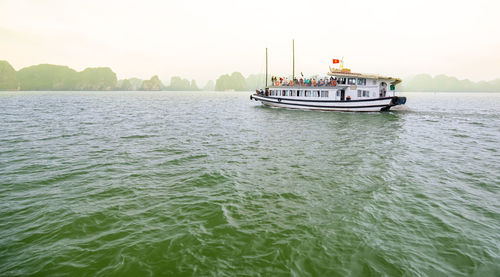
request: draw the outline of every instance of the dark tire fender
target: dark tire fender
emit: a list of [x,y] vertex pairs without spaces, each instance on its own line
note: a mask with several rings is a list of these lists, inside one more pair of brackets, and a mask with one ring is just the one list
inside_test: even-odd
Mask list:
[[406,102],[406,97],[395,97],[397,96],[393,97],[391,103],[392,101],[392,105],[404,105]]

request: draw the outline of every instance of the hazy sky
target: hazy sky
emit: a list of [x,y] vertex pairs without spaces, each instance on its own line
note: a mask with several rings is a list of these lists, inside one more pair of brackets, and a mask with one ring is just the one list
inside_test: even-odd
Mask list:
[[333,58],[344,58],[346,66],[357,72],[388,74],[403,77],[418,73],[445,74],[477,81],[500,78],[500,0],[452,1],[428,0],[412,1],[393,0],[371,1],[213,1],[140,1],[122,0],[118,1],[92,0],[0,0],[0,60],[7,60],[18,70],[26,66],[43,63],[62,64],[80,71],[86,67],[109,66],[122,78],[134,77],[149,78],[156,73],[166,83],[175,75],[198,80],[201,86],[208,79],[215,79],[221,74],[239,71],[245,75],[265,72],[265,47],[269,48],[269,68],[271,74],[283,75],[292,73],[292,39],[295,39],[296,71],[309,75],[327,72]]

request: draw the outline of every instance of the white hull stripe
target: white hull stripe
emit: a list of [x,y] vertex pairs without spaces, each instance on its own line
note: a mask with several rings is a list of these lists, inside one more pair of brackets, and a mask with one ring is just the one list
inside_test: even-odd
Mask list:
[[320,102],[333,103],[360,102],[367,102],[385,100],[389,100],[393,98],[394,97],[388,97],[372,99],[362,99],[345,101],[339,100],[323,100],[319,99],[315,100],[286,98],[282,97],[259,96],[253,95],[254,98],[267,99],[271,99],[280,100],[278,99],[291,101],[308,102]]
[[[282,99],[281,102],[277,101],[271,101],[258,96],[252,96],[256,99],[262,102],[273,104],[289,105],[316,108],[324,108],[345,109],[352,109],[373,108],[380,108],[392,106],[389,104],[367,105],[361,105],[357,106],[349,105],[338,105],[334,106],[328,105],[315,105],[309,104],[295,103],[291,103],[288,101],[294,101],[296,100]],[[351,101],[346,101],[344,102],[340,102],[343,103],[348,103]],[[311,103],[312,102],[313,103],[317,101],[308,101]],[[379,100],[381,99],[376,99]]]
[[271,102],[264,102],[263,100],[262,105],[266,106],[291,109],[307,110],[311,110],[332,111],[336,111],[357,112],[378,112],[382,111],[383,108],[377,107],[363,108],[359,108],[351,109],[347,107],[335,108],[331,108],[327,106],[322,106],[319,108],[312,107],[296,106],[292,106],[287,104],[283,104]]

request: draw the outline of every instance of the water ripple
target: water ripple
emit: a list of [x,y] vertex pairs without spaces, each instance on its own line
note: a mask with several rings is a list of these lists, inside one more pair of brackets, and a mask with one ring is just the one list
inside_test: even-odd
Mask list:
[[500,138],[500,97],[495,94],[410,94],[407,109],[386,113],[325,113],[266,108],[248,101],[248,93],[170,92],[17,92],[0,94],[0,226],[0,275],[113,275],[232,276],[236,275],[357,276],[381,275],[398,276],[500,276],[500,156],[497,151]]

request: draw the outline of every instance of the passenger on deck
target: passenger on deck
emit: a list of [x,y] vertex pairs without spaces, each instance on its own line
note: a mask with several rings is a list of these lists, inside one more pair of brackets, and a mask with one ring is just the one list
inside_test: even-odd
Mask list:
[[299,82],[300,86],[303,86],[304,84],[304,82],[303,78],[300,78]]

